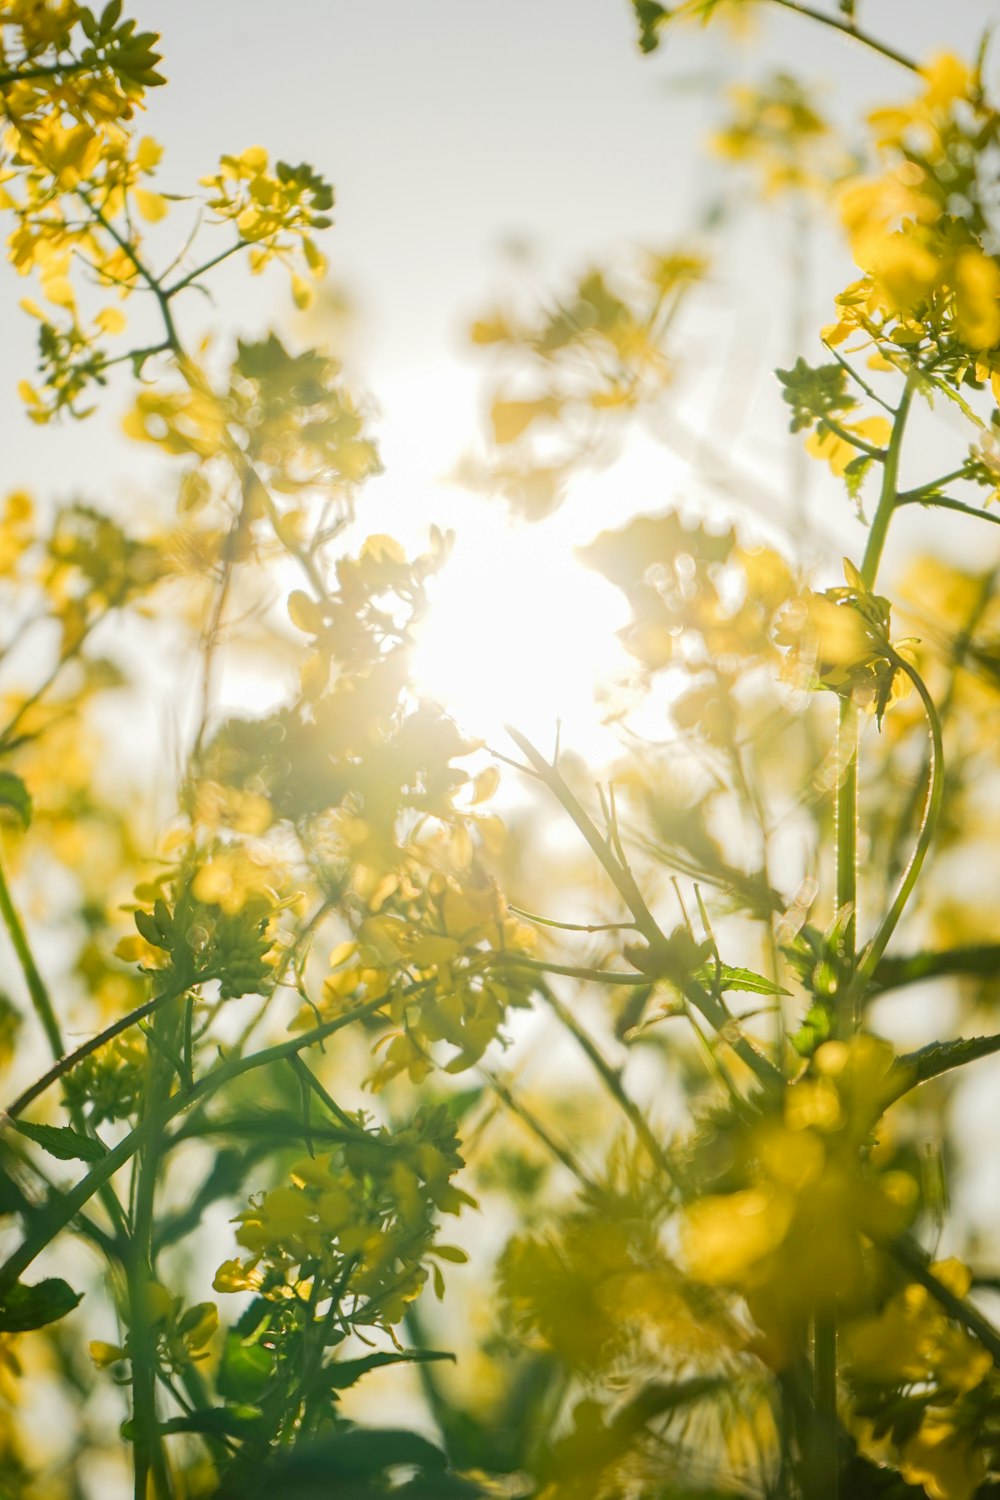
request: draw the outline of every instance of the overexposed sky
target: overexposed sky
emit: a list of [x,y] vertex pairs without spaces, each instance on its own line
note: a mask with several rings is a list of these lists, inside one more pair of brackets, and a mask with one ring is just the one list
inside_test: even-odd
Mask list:
[[[321,237],[334,280],[349,290],[359,309],[349,357],[352,378],[374,396],[387,475],[366,488],[359,529],[393,531],[413,547],[432,522],[455,527],[468,573],[458,592],[466,610],[483,593],[482,652],[492,640],[497,656],[468,670],[491,682],[517,675],[511,661],[550,630],[550,664],[571,653],[593,657],[617,620],[609,590],[591,575],[585,587],[551,573],[575,542],[640,510],[705,499],[680,462],[641,438],[616,470],[581,486],[568,511],[541,531],[511,534],[496,508],[438,482],[477,438],[484,377],[465,341],[464,329],[506,286],[546,293],[589,264],[638,245],[667,246],[688,239],[735,180],[704,153],[704,138],[721,116],[725,86],[783,68],[815,82],[817,105],[848,121],[873,101],[909,97],[914,87],[907,73],[797,16],[765,5],[751,41],[739,47],[722,26],[672,31],[655,57],[639,55],[631,7],[623,0],[293,0],[278,8],[261,0],[135,0],[126,9],[161,36],[168,87],[152,92],[142,128],[167,147],[155,185],[182,194],[213,168],[220,154],[259,144],[288,161],[308,160],[337,187],[336,226]],[[730,489],[760,535],[789,514],[789,441],[773,368],[793,358],[788,325],[788,226],[738,206],[738,191],[702,316],[688,331],[692,357],[678,384],[678,407],[739,478]],[[35,323],[15,309],[29,285],[4,268],[0,386],[5,488],[21,484],[37,494],[130,504],[151,492],[170,496],[170,465],[119,433],[131,383],[124,373],[89,421],[35,428],[24,418],[15,383],[32,370]],[[275,326],[294,340],[309,337],[292,308],[284,273],[252,278],[234,261],[213,276],[214,308],[190,293],[179,319],[190,335],[213,322],[230,338]],[[988,0],[861,0],[862,22],[919,58],[945,47],[967,52],[996,7]],[[845,499],[815,465],[811,480],[818,535],[831,559],[857,547],[860,533]],[[813,329],[829,319],[832,293],[851,278],[850,264],[831,240],[815,240],[805,325]],[[492,618],[515,586],[523,591],[522,638],[505,648]],[[191,224],[192,207],[179,203],[151,240],[168,256]],[[531,706],[515,697],[497,712],[531,722]],[[515,583],[518,560],[531,554],[536,575]],[[203,241],[208,252],[229,242],[227,226]],[[489,572],[495,603],[477,587]],[[549,619],[526,617],[540,601]]]

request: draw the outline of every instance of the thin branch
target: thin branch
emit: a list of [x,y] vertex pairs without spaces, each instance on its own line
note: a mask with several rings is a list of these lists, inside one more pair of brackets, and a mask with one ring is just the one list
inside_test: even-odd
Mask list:
[[837,31],[845,37],[855,41],[913,73],[919,73],[920,69],[916,62],[889,45],[881,42],[866,33],[860,31],[847,22],[817,10],[796,0],[773,0],[774,4]]
[[593,934],[603,932],[626,930],[635,930],[636,925],[634,921],[586,924],[567,922],[545,917],[518,907],[512,903],[507,902],[508,910],[517,916],[532,923],[549,928]]
[[68,1073],[82,1060],[131,1027],[153,1015],[160,1007],[184,994],[189,985],[167,989],[120,1018],[71,1052],[60,1056],[51,1068],[18,1096],[0,1115],[0,1130],[8,1119],[17,1118],[29,1105],[52,1085]]
[[940,717],[922,677],[907,660],[888,647],[889,659],[910,678],[923,703],[928,721],[932,747],[929,768],[927,797],[917,840],[911,857],[902,875],[894,899],[862,955],[852,987],[856,995],[861,993],[867,981],[871,979],[903,912],[915,885],[935,832],[939,818],[944,794],[944,757]]
[[32,1004],[48,1039],[54,1056],[60,1058],[65,1049],[60,1028],[47,988],[38,969],[22,922],[13,901],[2,862],[0,860],[0,912],[22,970]]
[[913,493],[900,496],[897,503],[901,505],[917,503],[926,509],[933,508],[942,508],[1000,525],[1000,513],[973,506],[946,495]]

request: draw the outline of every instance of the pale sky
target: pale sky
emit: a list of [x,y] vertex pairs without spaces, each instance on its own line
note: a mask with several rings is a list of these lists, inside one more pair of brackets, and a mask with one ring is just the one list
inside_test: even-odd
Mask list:
[[[754,44],[737,48],[721,26],[673,31],[654,58],[639,55],[630,6],[620,0],[289,0],[280,8],[260,0],[134,0],[129,11],[161,34],[168,87],[152,92],[142,128],[167,147],[155,185],[184,193],[226,153],[257,143],[289,161],[308,160],[336,185],[336,225],[322,237],[333,277],[355,297],[359,312],[350,360],[352,377],[374,396],[387,475],[366,489],[359,529],[390,530],[415,547],[432,521],[457,528],[468,553],[464,598],[475,601],[485,569],[498,596],[519,587],[527,602],[547,594],[548,622],[524,618],[525,642],[550,631],[550,659],[596,655],[617,621],[609,592],[591,575],[585,588],[552,575],[573,544],[637,511],[705,497],[682,463],[640,439],[618,469],[580,487],[568,511],[539,531],[510,535],[498,509],[437,482],[476,439],[483,405],[483,373],[464,340],[464,330],[505,285],[547,293],[591,263],[640,245],[665,246],[686,239],[734,179],[703,150],[727,84],[783,68],[815,82],[818,106],[851,121],[871,102],[911,96],[910,76],[820,27],[766,5]],[[793,359],[787,322],[788,230],[781,222],[736,208],[700,316],[690,330],[691,359],[678,384],[679,407],[737,473],[755,476],[740,507],[763,536],[787,514],[790,440],[772,369]],[[25,418],[14,387],[32,369],[35,324],[15,307],[29,286],[5,269],[0,360],[0,421],[4,444],[3,486],[129,505],[151,490],[169,497],[169,465],[119,434],[130,381],[123,375],[89,421],[34,428]],[[987,0],[862,0],[864,24],[922,58],[945,46],[967,52],[995,7]],[[230,337],[276,327],[301,340],[283,273],[253,279],[232,262],[213,277],[214,310],[193,294],[179,316],[189,333],[213,321]],[[820,555],[834,562],[861,537],[848,504],[820,471],[811,478]],[[829,321],[831,295],[852,277],[851,265],[832,240],[816,240],[806,327]],[[179,204],[156,235],[166,254],[183,238],[191,212]],[[479,675],[492,683],[508,672],[515,643]],[[531,556],[537,576],[508,583],[504,570]],[[515,241],[533,252],[515,267],[504,250]],[[531,720],[530,706],[516,700],[497,711]],[[555,621],[561,588],[578,592]],[[227,243],[229,229],[215,229],[210,250]],[[498,639],[486,611],[483,639]],[[445,620],[448,638],[462,626]]]

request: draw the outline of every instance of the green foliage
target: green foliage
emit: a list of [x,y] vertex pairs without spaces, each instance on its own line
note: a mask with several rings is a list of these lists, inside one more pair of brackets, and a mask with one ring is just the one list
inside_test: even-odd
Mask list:
[[800,356],[792,369],[775,371],[782,388],[782,398],[792,409],[790,429],[793,433],[811,427],[823,418],[852,410],[858,404],[848,390],[847,370],[839,364],[828,364],[812,368]]
[[62,1161],[79,1160],[90,1162],[99,1161],[106,1153],[103,1145],[92,1137],[80,1134],[68,1127],[49,1126],[21,1121],[16,1121],[13,1128],[28,1139],[33,1141],[54,1157]]
[[33,1285],[17,1283],[8,1289],[0,1299],[0,1333],[21,1333],[43,1327],[62,1319],[74,1310],[81,1300],[81,1294],[76,1293],[63,1279],[50,1278]]
[[2,771],[0,775],[0,810],[16,819],[25,829],[30,825],[32,814],[32,803],[30,794],[22,778],[10,771]]

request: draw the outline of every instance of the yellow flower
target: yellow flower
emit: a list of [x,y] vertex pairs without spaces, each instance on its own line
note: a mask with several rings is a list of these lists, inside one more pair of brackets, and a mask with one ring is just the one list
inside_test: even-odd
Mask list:
[[742,1284],[759,1274],[762,1262],[782,1243],[793,1217],[794,1201],[789,1192],[762,1186],[729,1194],[702,1198],[687,1209],[682,1226],[682,1242],[685,1260],[692,1276],[710,1285]]
[[125,1358],[125,1351],[120,1347],[101,1340],[92,1340],[88,1345],[90,1356],[97,1368],[104,1369],[120,1361]]
[[918,1432],[902,1447],[900,1468],[903,1478],[912,1484],[923,1485],[930,1500],[970,1500],[986,1476],[987,1468],[983,1453],[972,1448],[968,1438],[959,1432],[947,1418],[927,1413]]
[[924,101],[930,109],[942,111],[948,109],[958,100],[968,97],[974,76],[967,63],[953,53],[935,53],[918,71],[927,84]]
[[1000,344],[1000,269],[995,260],[975,248],[971,247],[960,252],[956,261],[953,276],[955,299],[955,320],[960,337],[969,348],[976,350],[990,350]]
[[[839,478],[843,477],[848,465],[859,456],[861,451],[829,428],[821,427],[808,435],[804,444],[811,455],[828,463],[833,474]],[[871,445],[882,447],[887,443],[891,434],[891,426],[887,418],[875,416],[853,423],[842,423],[843,428]]]

